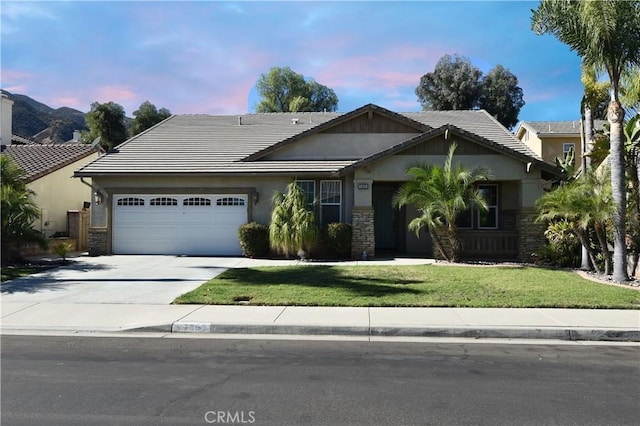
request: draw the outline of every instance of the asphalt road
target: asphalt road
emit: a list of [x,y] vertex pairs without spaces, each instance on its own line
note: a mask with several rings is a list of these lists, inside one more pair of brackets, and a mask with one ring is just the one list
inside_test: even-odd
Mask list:
[[504,425],[538,424],[589,425],[638,424],[640,413],[640,346],[564,345],[496,345],[468,343],[398,343],[116,338],[6,336],[2,336],[2,415],[2,425],[80,425],[213,424],[334,425],[471,424]]

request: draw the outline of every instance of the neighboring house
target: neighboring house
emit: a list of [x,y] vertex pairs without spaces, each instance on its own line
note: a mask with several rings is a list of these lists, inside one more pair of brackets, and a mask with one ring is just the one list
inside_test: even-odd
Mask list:
[[91,187],[72,177],[74,171],[92,160],[96,159],[98,155],[88,144],[64,144],[42,145],[35,144],[21,145],[12,144],[5,147],[2,154],[9,157],[26,172],[27,187],[35,192],[34,201],[41,210],[42,214],[40,219],[34,224],[34,228],[41,231],[48,237],[54,234],[64,234],[68,233],[67,210],[81,210],[85,204],[91,201]]
[[114,151],[77,170],[75,177],[92,178],[94,189],[89,247],[90,254],[240,255],[237,230],[240,225],[252,221],[268,224],[272,208],[270,200],[274,190],[283,191],[291,179],[296,179],[311,199],[316,198],[319,221],[324,225],[331,222],[347,222],[353,225],[352,256],[360,258],[365,251],[369,257],[386,253],[434,256],[432,245],[426,232],[418,237],[406,227],[416,213],[414,208],[395,209],[392,205],[392,195],[407,178],[406,169],[418,162],[442,164],[452,142],[458,143],[455,159],[469,167],[483,165],[490,168],[494,180],[482,185],[491,210],[485,216],[472,211],[462,222],[463,256],[469,258],[494,258],[527,260],[543,241],[542,227],[535,223],[535,201],[542,195],[544,182],[558,176],[557,168],[546,163],[485,111],[437,111],[400,114],[369,104],[348,113],[275,113],[234,116],[183,115],[173,116],[118,146]]
[[[2,92],[1,101],[1,153],[9,157],[25,171],[27,187],[35,193],[34,201],[41,211],[41,218],[32,226],[48,237],[55,235],[71,235],[76,241],[76,249],[85,249],[86,238],[82,218],[87,215],[81,212],[90,201],[92,196],[90,184],[85,184],[80,180],[72,178],[74,171],[89,162],[96,159],[98,155],[89,145],[76,143],[54,144],[41,145],[29,139],[12,134],[12,110],[13,102]],[[73,223],[69,227],[68,214],[69,209],[79,211],[73,217]]]
[[[535,153],[549,163],[554,164],[558,157],[564,159],[568,153],[570,149],[574,150],[576,171],[581,167],[583,154],[583,146],[581,134],[581,124],[579,119],[575,121],[523,121],[519,123],[515,133],[516,137],[528,146]],[[603,126],[606,121],[599,120],[595,120],[595,130],[602,130]]]

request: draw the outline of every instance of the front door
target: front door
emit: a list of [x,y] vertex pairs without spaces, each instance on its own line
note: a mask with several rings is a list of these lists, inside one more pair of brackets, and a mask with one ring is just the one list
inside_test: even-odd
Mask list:
[[398,209],[392,206],[392,199],[396,189],[396,185],[374,184],[372,196],[372,201],[374,212],[374,223],[375,245],[376,251],[397,251],[397,239]]

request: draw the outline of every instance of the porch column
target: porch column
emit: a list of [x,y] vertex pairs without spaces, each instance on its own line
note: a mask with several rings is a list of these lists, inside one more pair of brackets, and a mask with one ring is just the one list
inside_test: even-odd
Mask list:
[[363,259],[366,252],[366,258],[373,258],[375,254],[374,212],[373,207],[354,207],[352,213],[352,258],[357,259]]
[[90,212],[90,227],[88,233],[88,252],[90,256],[97,256],[109,254],[108,227],[108,214],[111,204],[111,197],[106,191],[101,190],[101,198],[92,193],[92,202]]
[[351,254],[353,259],[373,258],[375,254],[374,212],[372,204],[372,189],[373,179],[356,179],[354,181],[354,206],[352,210],[352,247]]
[[531,262],[535,260],[532,255],[540,250],[545,242],[544,232],[545,226],[543,223],[536,223],[537,211],[535,207],[536,201],[543,195],[542,184],[539,179],[527,179],[521,181],[520,188],[520,195],[521,201],[520,209],[517,214],[516,223],[516,229],[518,229],[518,260],[522,262]]
[[544,233],[545,225],[542,223],[536,223],[537,211],[534,209],[524,209],[519,212],[516,220],[518,232],[518,259],[519,261],[528,263],[534,261],[534,253],[538,252],[545,242]]

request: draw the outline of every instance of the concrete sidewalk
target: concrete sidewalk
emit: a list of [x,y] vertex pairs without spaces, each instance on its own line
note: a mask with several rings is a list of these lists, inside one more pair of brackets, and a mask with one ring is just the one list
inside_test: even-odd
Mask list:
[[640,311],[634,310],[525,309],[479,308],[375,308],[251,306],[161,305],[36,303],[32,304],[2,302],[2,332],[23,330],[31,332],[70,331],[96,332],[139,331],[186,333],[296,335],[450,337],[624,341],[640,342]]
[[[501,338],[622,341],[640,342],[640,310],[633,310],[458,308],[383,308],[246,306],[169,305],[172,299],[228,268],[292,264],[320,264],[315,262],[259,260],[240,258],[195,258],[136,256],[107,256],[98,258],[78,257],[72,264],[43,274],[3,284],[1,303],[1,331],[15,334],[21,332],[103,332],[146,331],[182,333],[342,336],[376,337],[381,336]],[[388,259],[369,262],[365,264],[414,264],[433,263],[428,259]],[[340,262],[346,264],[366,262]]]

